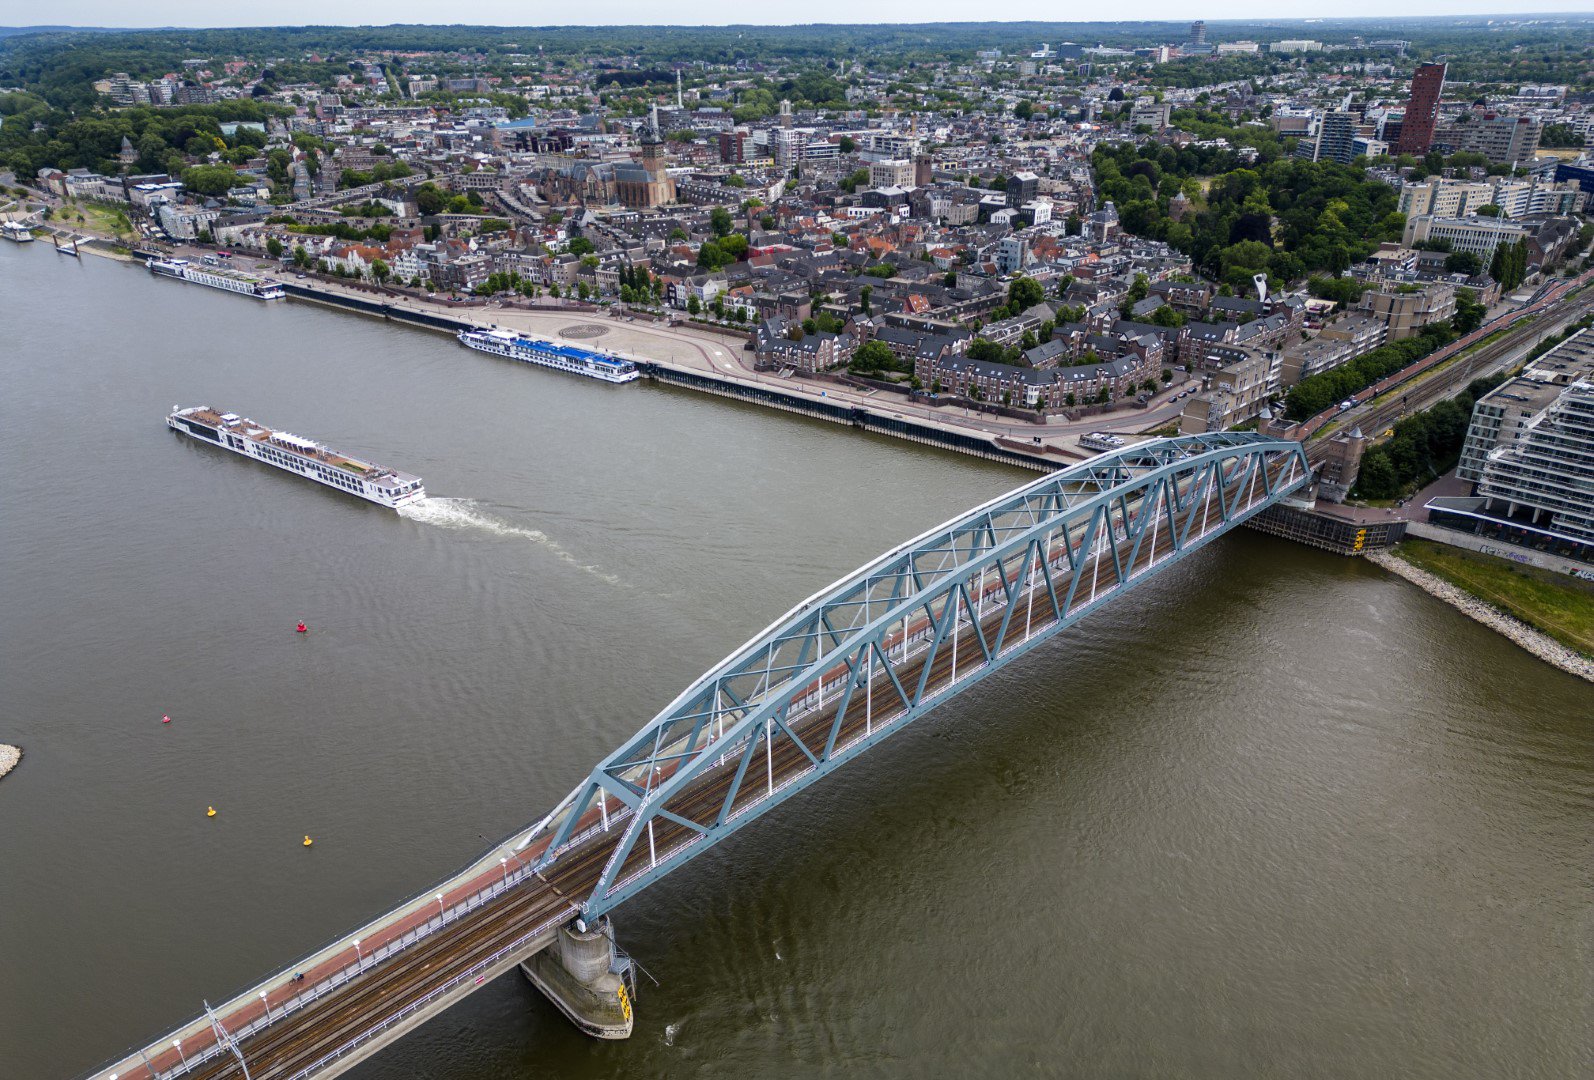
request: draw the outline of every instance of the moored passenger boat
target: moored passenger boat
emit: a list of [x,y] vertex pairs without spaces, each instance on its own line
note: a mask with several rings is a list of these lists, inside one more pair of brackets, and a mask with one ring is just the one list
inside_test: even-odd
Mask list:
[[640,378],[640,372],[633,362],[575,346],[552,343],[520,335],[508,330],[495,328],[490,330],[463,330],[458,332],[458,341],[470,348],[519,361],[613,383],[626,383]]
[[217,266],[197,265],[186,259],[166,259],[152,258],[146,261],[146,267],[157,276],[171,277],[264,300],[282,299],[285,294],[282,285],[238,271]]

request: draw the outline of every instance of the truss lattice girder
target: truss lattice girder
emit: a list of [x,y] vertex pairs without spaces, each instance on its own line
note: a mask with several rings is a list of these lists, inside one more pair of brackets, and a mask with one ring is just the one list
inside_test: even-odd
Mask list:
[[[895,548],[797,606],[699,679],[603,762],[519,843],[546,839],[537,863],[543,867],[597,832],[622,831],[584,908],[588,919],[604,912],[919,716],[947,695],[971,684],[1184,555],[1308,482],[1309,470],[1300,444],[1243,433],[1221,433],[1160,440],[1098,457],[1020,487]],[[846,731],[859,692],[865,699],[862,731]],[[1026,608],[1022,637],[1013,638],[1020,599]],[[794,761],[776,778],[775,754]],[[872,706],[876,694],[888,703],[877,721]],[[950,658],[950,676],[939,680],[932,674]],[[670,834],[663,851],[658,847],[658,827]],[[710,781],[726,789],[705,798]],[[766,764],[751,781],[755,758]]]

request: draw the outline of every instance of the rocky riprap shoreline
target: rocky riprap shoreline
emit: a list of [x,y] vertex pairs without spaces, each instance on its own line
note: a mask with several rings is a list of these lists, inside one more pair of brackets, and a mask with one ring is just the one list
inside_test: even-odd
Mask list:
[[18,747],[0,744],[0,778],[2,778],[12,770],[21,760],[22,750]]
[[1376,551],[1365,554],[1368,560],[1456,608],[1469,617],[1489,627],[1540,659],[1574,676],[1594,683],[1594,661],[1563,645],[1511,615],[1388,551]]

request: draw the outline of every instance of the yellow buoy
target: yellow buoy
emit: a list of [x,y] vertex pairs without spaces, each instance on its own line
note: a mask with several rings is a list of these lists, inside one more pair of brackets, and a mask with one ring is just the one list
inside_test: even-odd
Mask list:
[[311,839],[307,834],[303,840],[302,846],[307,847],[312,846],[313,841]]
[[207,809],[207,817],[213,817],[217,815],[217,812],[213,806],[209,806]]

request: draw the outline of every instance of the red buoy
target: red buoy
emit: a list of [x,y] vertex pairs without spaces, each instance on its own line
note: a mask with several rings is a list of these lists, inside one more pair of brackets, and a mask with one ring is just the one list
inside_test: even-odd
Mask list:
[[168,724],[172,721],[169,715],[163,714],[162,721],[163,724]]
[[307,633],[307,627],[304,621],[300,621],[297,625],[297,633]]

